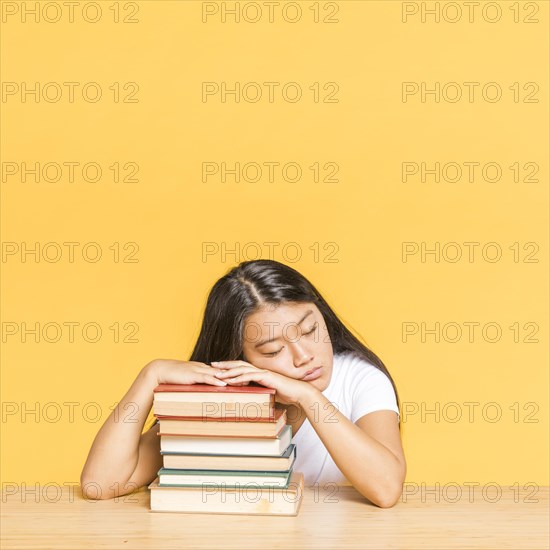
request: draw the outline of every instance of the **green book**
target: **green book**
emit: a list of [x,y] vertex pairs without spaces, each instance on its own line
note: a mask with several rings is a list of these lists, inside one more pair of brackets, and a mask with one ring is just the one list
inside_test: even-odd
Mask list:
[[274,471],[283,472],[291,469],[295,460],[297,450],[295,445],[291,443],[282,455],[277,456],[229,455],[215,455],[184,453],[175,453],[160,451],[163,458],[163,467],[169,469],[217,470],[248,471]]
[[250,471],[216,470],[173,469],[161,468],[158,472],[159,482],[159,486],[205,486],[206,489],[209,486],[221,488],[225,487],[230,488],[236,488],[241,487],[253,489],[258,488],[286,488],[288,484],[292,470],[284,471]]

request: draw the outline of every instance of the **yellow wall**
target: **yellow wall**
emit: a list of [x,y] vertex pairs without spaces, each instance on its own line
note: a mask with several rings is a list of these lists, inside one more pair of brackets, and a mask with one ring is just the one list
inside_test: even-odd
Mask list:
[[[2,2],[2,482],[76,482],[95,433],[145,363],[156,357],[184,359],[191,353],[209,287],[239,260],[266,257],[289,263],[317,285],[337,312],[384,359],[398,386],[403,404],[404,439],[410,483],[548,484],[548,2],[495,2],[484,13],[478,6],[470,23],[467,8],[461,1],[462,17],[441,1],[440,22],[421,21],[421,10],[434,7],[434,2],[344,1],[319,4],[321,23],[314,23],[314,2],[301,2],[302,16],[293,24],[275,7],[273,23],[264,4],[259,23],[237,22],[219,11],[202,22],[200,1],[149,1],[118,4],[120,23],[114,23],[113,2],[98,2],[103,10],[96,24],[83,20],[83,4],[75,8],[73,23],[66,8],[58,16],[54,6],[38,22],[22,20],[22,3]],[[230,174],[224,184],[217,174],[202,181],[203,163],[281,163],[270,183],[266,167],[259,182],[235,181]],[[238,81],[251,100],[258,86],[264,93],[258,102],[217,94],[201,97],[202,82],[231,87]],[[429,173],[424,183],[418,173],[402,178],[403,163],[431,168],[439,162],[443,173],[439,183]],[[134,181],[113,182],[113,163],[134,163],[139,167]],[[280,165],[298,163],[304,172],[298,182],[281,177]],[[49,167],[36,183],[31,175],[22,181],[22,163]],[[321,181],[315,183],[310,166],[336,162],[335,181],[324,181],[334,164],[321,171]],[[94,162],[103,170],[98,182],[84,181],[81,166]],[[304,91],[300,102],[286,100],[280,90],[291,81]],[[81,327],[101,326],[98,342],[86,342]],[[57,182],[53,164],[78,163],[71,183],[67,164]],[[441,95],[420,97],[421,87],[439,84]],[[38,344],[32,334],[22,337],[23,324],[43,330]],[[40,243],[38,262],[31,253],[22,261],[21,249]],[[81,254],[87,243],[98,243],[102,257],[92,262],[96,245],[87,245],[88,261]],[[38,100],[20,89],[41,83]],[[420,250],[440,246],[439,261]],[[277,82],[273,103],[263,82]],[[221,247],[235,249],[237,242],[241,254],[221,255]],[[421,334],[439,323],[439,343],[433,333]],[[67,322],[78,323],[71,343]],[[319,83],[321,101],[316,102],[312,85]],[[287,18],[296,18],[296,8],[285,6]],[[403,84],[419,92],[402,97]],[[467,163],[478,163],[469,182]],[[440,416],[421,414],[439,405]],[[453,181],[453,163],[464,171]],[[88,180],[95,178],[94,164],[85,172]],[[119,323],[121,341],[115,343],[114,328]],[[76,243],[71,263],[67,241]],[[76,81],[74,101],[69,98],[70,84]],[[219,251],[204,255],[205,243]],[[264,243],[277,242],[274,255]],[[91,7],[85,15],[90,20],[97,18]],[[90,101],[99,87],[103,97]],[[122,179],[134,165],[121,168]],[[260,255],[248,243],[259,243]]]

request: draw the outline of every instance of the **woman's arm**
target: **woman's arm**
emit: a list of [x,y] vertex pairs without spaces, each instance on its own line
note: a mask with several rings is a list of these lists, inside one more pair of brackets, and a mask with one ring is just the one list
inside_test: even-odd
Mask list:
[[142,435],[142,430],[153,403],[153,390],[158,384],[165,383],[187,384],[202,383],[217,385],[227,385],[222,381],[214,378],[213,374],[217,370],[202,363],[160,359],[151,362],[142,369],[123,398],[112,412],[96,435],[81,474],[80,480],[83,496],[92,499],[106,499],[130,493],[138,488],[151,482],[162,465],[157,424]]
[[277,390],[277,399],[282,403],[298,405],[304,412],[336,464],[345,476],[361,494],[380,507],[392,507],[401,495],[406,472],[406,465],[401,443],[396,415],[394,411],[377,411],[364,415],[354,424],[346,417],[316,388],[307,382],[295,379],[264,369],[259,369],[249,362],[239,361],[223,361],[211,364],[222,370],[216,376],[232,384],[254,381]]
[[406,472],[406,463],[401,444],[395,411],[376,411],[361,417],[355,425],[346,417],[316,388],[310,385],[297,400],[299,404],[336,464],[345,476],[361,494],[380,507],[391,507],[397,502],[401,494]]

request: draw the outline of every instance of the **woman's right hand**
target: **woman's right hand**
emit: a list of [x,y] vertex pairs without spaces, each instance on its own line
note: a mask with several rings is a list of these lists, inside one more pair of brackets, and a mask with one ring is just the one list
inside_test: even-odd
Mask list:
[[227,383],[215,377],[216,372],[219,374],[220,369],[212,367],[202,362],[173,360],[167,359],[156,359],[149,363],[146,367],[154,373],[158,384],[209,384],[219,386],[226,386]]

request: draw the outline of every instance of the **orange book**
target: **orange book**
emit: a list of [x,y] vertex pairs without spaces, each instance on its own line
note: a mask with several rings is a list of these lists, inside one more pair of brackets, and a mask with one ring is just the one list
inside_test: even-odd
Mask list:
[[153,410],[154,414],[160,416],[201,417],[233,419],[239,418],[243,420],[264,419],[275,421],[275,389],[259,385],[237,386],[217,386],[206,384],[160,384],[154,390]]
[[286,409],[275,409],[273,421],[263,418],[254,420],[239,418],[207,418],[198,417],[194,418],[171,416],[158,416],[159,422],[159,435],[217,436],[234,437],[258,437],[273,438],[277,436],[286,424]]

